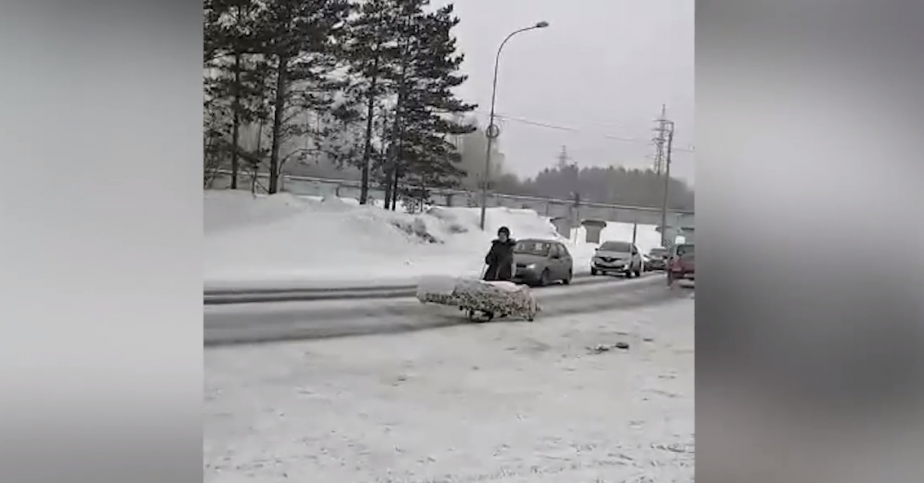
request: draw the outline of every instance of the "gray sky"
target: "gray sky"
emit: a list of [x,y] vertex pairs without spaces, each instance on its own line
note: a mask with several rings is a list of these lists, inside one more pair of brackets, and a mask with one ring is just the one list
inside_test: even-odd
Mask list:
[[[543,20],[550,22],[549,28],[520,33],[507,43],[501,57],[496,110],[499,114],[579,130],[575,132],[552,129],[510,120],[502,122],[501,144],[508,169],[521,176],[530,176],[555,163],[562,146],[566,144],[571,160],[581,165],[646,167],[653,164],[654,149],[648,141],[663,103],[667,105],[668,116],[676,125],[672,173],[693,182],[694,95],[694,0],[582,0],[573,3],[560,0],[455,0],[455,10],[461,21],[456,30],[460,48],[466,57],[463,70],[471,77],[458,93],[465,99],[479,104],[478,118],[485,124],[489,109],[494,56],[501,41],[510,32]],[[617,141],[606,137],[637,139],[633,142]],[[434,0],[434,5],[445,4],[446,0]]]

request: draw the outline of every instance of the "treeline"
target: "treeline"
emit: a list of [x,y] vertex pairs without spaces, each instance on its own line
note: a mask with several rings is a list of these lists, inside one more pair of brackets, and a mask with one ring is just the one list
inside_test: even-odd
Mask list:
[[[498,190],[506,193],[533,196],[539,196],[563,199],[574,199],[577,195],[581,201],[654,207],[661,207],[663,203],[664,187],[664,176],[651,169],[630,169],[623,167],[579,167],[575,163],[564,166],[557,166],[543,170],[534,177],[522,181],[513,176],[507,175],[498,180]],[[695,205],[695,197],[693,189],[683,181],[672,177],[668,189],[668,209],[693,210]]]
[[[500,142],[495,144],[489,187],[495,193],[563,199],[574,199],[574,194],[578,193],[583,201],[639,206],[660,207],[663,201],[664,177],[651,169],[632,169],[621,167],[580,167],[576,163],[563,166],[559,164],[545,169],[532,178],[520,178],[506,168]],[[484,166],[486,138],[482,128],[478,126],[475,131],[462,136],[456,141],[461,157],[459,165],[466,175],[460,182],[459,188],[475,191],[480,189]],[[329,178],[360,180],[360,171],[350,168],[340,168],[336,164],[312,162],[292,167],[292,174]],[[693,210],[695,206],[695,191],[681,179],[671,178],[668,205],[670,209]]]
[[[619,167],[579,167],[578,163],[560,164],[545,169],[532,178],[520,178],[506,169],[503,153],[494,150],[489,186],[492,191],[505,194],[575,200],[576,195],[581,201],[639,206],[659,207],[663,204],[664,176],[650,169],[644,170]],[[460,144],[463,164],[470,175],[463,180],[462,185],[468,189],[479,189],[484,169],[484,152],[486,148],[486,136],[481,128],[463,136]],[[694,191],[683,180],[671,178],[668,189],[668,205],[669,209],[694,210]]]
[[360,202],[366,202],[370,185],[385,188],[387,203],[394,208],[400,198],[427,198],[429,188],[456,186],[467,175],[459,165],[458,137],[475,129],[461,116],[476,108],[459,100],[452,91],[467,79],[458,72],[464,57],[458,52],[452,31],[459,21],[450,5],[431,9],[428,0],[204,0],[204,46],[205,92],[204,100],[205,184],[210,184],[219,169],[231,170],[231,188],[237,188],[243,173],[255,184],[257,171],[269,173],[267,192],[276,193],[285,165],[310,160],[358,170],[363,186]]

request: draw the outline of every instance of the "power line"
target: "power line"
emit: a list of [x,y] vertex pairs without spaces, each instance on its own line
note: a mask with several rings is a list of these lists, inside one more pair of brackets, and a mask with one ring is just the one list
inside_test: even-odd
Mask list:
[[[623,142],[642,144],[650,145],[651,140],[624,137],[606,134],[598,132],[590,132],[585,129],[557,124],[533,120],[525,118],[499,114],[495,114],[496,118],[508,121],[550,129],[585,134],[594,134],[606,139]],[[673,147],[674,152],[680,151],[691,153],[696,152],[692,147],[685,148]]]
[[[598,131],[590,131],[586,129],[567,125],[536,120],[517,116],[495,113],[495,118],[501,120],[550,129],[583,134],[592,134],[606,139],[623,142],[650,145],[651,140],[618,136],[602,133]],[[695,153],[694,147],[682,148],[674,146],[673,151],[675,152],[679,151],[689,153]],[[476,109],[472,112],[488,115],[486,111]]]

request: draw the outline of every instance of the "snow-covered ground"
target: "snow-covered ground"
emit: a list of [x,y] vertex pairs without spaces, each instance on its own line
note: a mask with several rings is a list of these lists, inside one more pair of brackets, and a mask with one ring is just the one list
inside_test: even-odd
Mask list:
[[[574,257],[575,273],[586,273],[596,244],[583,243],[584,229],[574,230],[571,239],[560,237],[549,219],[531,210],[495,208],[487,210],[486,231],[479,230],[479,209],[433,207],[423,214],[414,215],[358,205],[354,200],[300,197],[285,194],[255,197],[247,191],[206,191],[204,200],[205,264],[205,287],[210,288],[230,288],[346,286],[414,283],[420,276],[438,274],[478,276],[483,267],[483,258],[499,226],[509,226],[514,238],[538,237],[559,239],[567,244]],[[660,238],[653,225],[638,225],[637,244],[643,252],[657,246]],[[603,231],[602,240],[632,240],[632,224],[611,223]]]
[[[227,483],[332,482],[376,483],[473,482],[692,482],[694,458],[694,300],[686,299],[640,309],[551,318],[534,323],[492,323],[398,335],[383,335],[260,346],[206,350],[204,449],[205,482]],[[628,342],[629,349],[612,348],[618,342]]]

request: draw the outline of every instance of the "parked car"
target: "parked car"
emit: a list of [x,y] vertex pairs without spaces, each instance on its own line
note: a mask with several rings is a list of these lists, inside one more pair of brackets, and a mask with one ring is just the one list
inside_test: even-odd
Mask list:
[[573,277],[573,260],[572,256],[563,243],[554,240],[538,239],[525,239],[518,241],[514,248],[514,259],[516,267],[514,281],[534,286],[544,286],[558,281],[569,285]]
[[668,249],[661,247],[651,249],[647,255],[647,259],[646,270],[651,271],[660,270],[664,270],[666,266],[666,259],[669,254]]
[[591,275],[604,274],[613,274],[617,273],[625,275],[628,278],[641,276],[644,268],[641,255],[637,247],[633,243],[618,241],[606,241],[597,249],[591,263]]
[[687,279],[690,280],[695,280],[695,261],[694,244],[683,243],[672,246],[668,256],[667,277],[667,282],[670,287],[677,280]]

